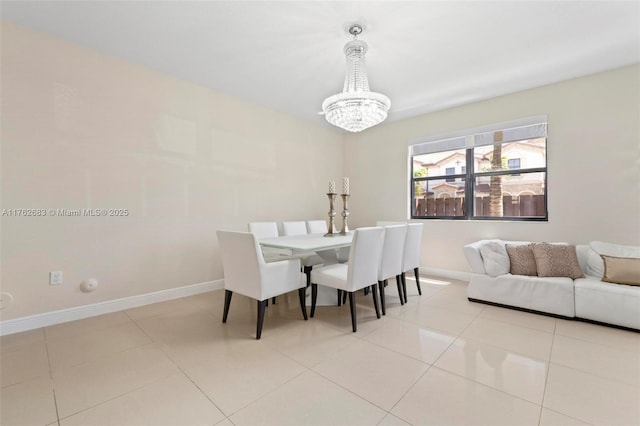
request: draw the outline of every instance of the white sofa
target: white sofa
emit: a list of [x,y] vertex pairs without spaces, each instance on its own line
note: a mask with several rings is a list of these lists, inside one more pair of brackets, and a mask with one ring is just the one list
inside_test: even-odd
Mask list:
[[467,295],[470,300],[485,302],[555,315],[567,318],[577,318],[640,330],[640,286],[610,283],[602,281],[604,273],[603,255],[640,259],[640,247],[618,245],[600,242],[593,242],[588,245],[576,245],[576,254],[580,269],[584,274],[584,278],[553,277],[515,275],[508,272],[509,256],[505,261],[506,250],[502,253],[488,250],[488,245],[523,245],[531,242],[494,240],[483,240],[466,245],[463,250],[472,272],[467,291]]

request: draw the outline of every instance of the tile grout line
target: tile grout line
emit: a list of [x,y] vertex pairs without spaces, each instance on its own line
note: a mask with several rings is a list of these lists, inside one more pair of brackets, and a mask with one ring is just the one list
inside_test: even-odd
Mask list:
[[46,333],[44,328],[42,328],[42,333],[44,341],[46,353],[47,353],[47,359],[49,370],[49,377],[50,377],[53,396],[55,409],[56,413],[57,424],[60,425],[60,417],[57,399],[56,394],[55,384],[53,376],[53,373],[51,365],[51,361],[49,351],[49,347],[48,341],[46,337]]
[[397,415],[392,413],[392,411],[407,395],[424,377],[434,366],[431,364],[427,364],[427,368],[425,371],[402,395],[393,405],[388,411],[387,414],[390,415],[394,416],[399,418],[407,423],[411,423],[410,422]]
[[172,373],[165,376],[159,378],[153,381],[137,387],[125,392],[111,397],[94,405],[87,407],[61,418],[60,420],[64,420],[84,412],[88,411],[105,404],[115,400],[129,394],[154,384],[169,377],[175,373]]
[[[557,319],[554,324],[553,338],[549,354],[549,358],[546,377],[545,378],[545,384],[543,392],[543,396],[540,408],[540,412],[539,416],[538,425],[541,426],[542,416],[543,410],[546,409],[562,415],[576,420],[584,423],[589,425],[589,423],[566,414],[559,411],[550,409],[545,407],[544,403],[546,398],[547,388],[549,381],[550,368],[552,363],[551,358],[553,350],[553,346],[555,341],[557,326]],[[563,334],[558,334],[561,336]]]
[[551,345],[549,352],[549,360],[547,364],[547,371],[545,377],[545,383],[544,385],[542,399],[539,412],[538,426],[542,420],[542,414],[545,407],[544,403],[546,398],[547,388],[549,381],[549,377],[551,365],[551,357],[553,352],[553,348],[555,341],[556,332],[557,326],[557,321],[558,320],[554,321],[554,326]]
[[451,374],[458,377],[463,379],[468,380],[476,384],[489,389],[500,393],[517,399],[533,405],[542,407],[541,403],[539,404],[531,401],[520,396],[515,395],[501,389],[495,388],[491,386],[468,377],[463,376],[457,373],[449,371],[434,365],[433,368],[445,373]]
[[227,419],[231,421],[227,415],[225,413],[204,391],[182,368],[176,364],[176,366],[180,372],[182,374],[195,386],[206,399],[210,401],[213,406]]

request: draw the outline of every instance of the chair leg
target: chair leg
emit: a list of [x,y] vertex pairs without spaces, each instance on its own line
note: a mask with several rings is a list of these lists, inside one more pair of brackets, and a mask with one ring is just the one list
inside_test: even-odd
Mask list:
[[315,314],[316,303],[317,299],[317,284],[312,283],[311,285],[312,289],[312,294],[311,292],[312,298],[312,303],[310,317],[313,318]]
[[401,305],[404,305],[404,299],[403,295],[401,279],[401,275],[397,275],[396,278],[398,293],[400,300]]
[[366,287],[364,289],[364,294],[366,297],[369,293],[369,289],[370,288]]
[[307,315],[305,299],[306,299],[306,287],[301,287],[303,288],[298,289],[300,303],[303,316],[304,320],[308,320],[308,316]]
[[303,271],[306,276],[306,287],[309,287],[311,284],[311,275],[310,275],[312,268],[312,266],[304,266],[303,269]]
[[268,303],[268,299],[261,301],[257,301],[258,307],[257,319],[256,338],[257,340],[261,338],[261,336],[264,320],[265,311]]
[[223,323],[226,323],[227,321],[228,314],[231,300],[233,293],[232,291],[228,290],[225,289],[225,298],[223,314]]
[[376,313],[377,318],[379,319],[381,318],[377,294],[377,287],[379,287],[375,284],[371,286],[371,291],[374,303],[374,306]]
[[378,281],[379,291],[380,289],[380,295],[381,307],[382,315],[386,315],[385,302],[385,294],[384,289],[387,280],[383,280],[385,281]]
[[338,297],[337,306],[341,306],[342,304],[342,290],[338,289],[337,288],[337,293]]
[[401,275],[402,287],[404,300],[406,304],[408,301],[407,297],[406,278],[406,274],[403,272]]
[[347,294],[346,290],[345,292],[344,290],[342,293],[342,304],[346,304]]
[[352,331],[355,332],[357,331],[356,312],[356,308],[355,297],[354,292],[350,292],[348,293],[349,297],[350,309],[351,314],[352,326]]
[[272,302],[275,306],[276,302],[276,297],[273,297],[272,300]]
[[417,268],[414,268],[414,273],[417,285],[417,290],[418,288],[419,295],[422,295],[420,283],[419,278],[419,268],[415,267]]

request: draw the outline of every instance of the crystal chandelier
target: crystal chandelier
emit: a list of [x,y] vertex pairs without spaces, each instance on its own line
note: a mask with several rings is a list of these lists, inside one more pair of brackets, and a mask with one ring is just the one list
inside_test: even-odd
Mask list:
[[385,95],[369,91],[369,87],[365,63],[365,57],[368,47],[365,42],[356,38],[362,31],[362,26],[354,25],[349,29],[349,33],[353,35],[354,39],[346,44],[344,48],[346,59],[347,69],[342,93],[331,96],[324,100],[322,108],[328,122],[336,126],[352,132],[358,132],[379,124],[387,118],[387,112],[390,107],[390,99]]

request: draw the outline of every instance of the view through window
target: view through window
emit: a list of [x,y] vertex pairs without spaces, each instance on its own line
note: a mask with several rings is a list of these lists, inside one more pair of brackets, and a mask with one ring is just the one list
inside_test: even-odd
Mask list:
[[546,119],[542,122],[527,123],[523,125],[495,125],[466,132],[459,132],[455,137],[412,143],[411,148],[411,218],[418,219],[548,220],[547,206]]

